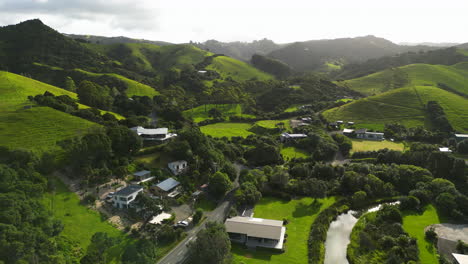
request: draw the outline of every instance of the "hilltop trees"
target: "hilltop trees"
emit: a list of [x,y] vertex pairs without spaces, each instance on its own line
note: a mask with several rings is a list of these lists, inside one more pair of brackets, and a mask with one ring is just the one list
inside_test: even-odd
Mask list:
[[77,90],[78,97],[81,103],[91,106],[99,108],[105,110],[110,110],[112,107],[113,99],[110,95],[110,90],[108,87],[99,85],[90,81],[85,81],[81,82]]

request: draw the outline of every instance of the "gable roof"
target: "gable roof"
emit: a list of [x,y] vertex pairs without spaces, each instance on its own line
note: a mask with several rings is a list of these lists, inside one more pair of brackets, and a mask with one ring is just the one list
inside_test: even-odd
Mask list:
[[136,172],[132,175],[136,176],[141,177],[151,173],[150,171],[144,170],[142,171]]
[[245,234],[251,237],[255,237],[273,239],[280,240],[283,226],[283,221],[274,220],[257,218],[247,217],[241,217],[240,216],[227,219],[225,223],[226,229],[227,232]]
[[139,135],[155,135],[168,134],[168,128],[163,128],[149,129],[139,126],[135,127],[132,127],[131,130],[134,131]]
[[357,134],[362,134],[367,132],[367,129],[366,128],[362,128],[357,130],[354,132]]
[[455,134],[455,137],[460,138],[468,138],[468,134]]
[[459,254],[455,253],[452,253],[453,256],[456,260],[458,264],[468,264],[468,255]]
[[129,196],[133,194],[142,190],[143,190],[143,187],[138,185],[129,185],[127,186],[116,192],[115,192],[114,196]]
[[169,191],[174,188],[180,184],[179,182],[172,178],[169,178],[165,180],[156,185],[159,188],[164,191]]

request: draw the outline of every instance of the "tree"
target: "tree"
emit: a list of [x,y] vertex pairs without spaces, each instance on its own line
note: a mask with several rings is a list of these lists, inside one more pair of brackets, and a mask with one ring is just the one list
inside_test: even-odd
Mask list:
[[352,201],[353,205],[358,206],[362,206],[366,200],[367,196],[367,193],[363,191],[356,191],[352,196]]
[[107,128],[107,133],[112,142],[112,148],[113,152],[119,156],[130,156],[138,151],[142,146],[142,139],[135,133],[126,127],[122,126],[113,126]]
[[206,225],[206,229],[204,229],[197,234],[197,239],[189,244],[189,258],[191,263],[196,264],[204,264],[208,263],[213,264],[224,264],[231,263],[231,243],[228,235],[223,224],[218,223],[214,222],[208,222]]
[[109,248],[116,244],[116,239],[109,237],[107,233],[101,232],[96,232],[91,239],[91,244],[87,254],[81,259],[80,263],[83,264],[102,263],[106,263],[105,255],[104,252]]
[[464,140],[459,143],[458,143],[457,147],[457,151],[462,154],[468,154],[468,139],[466,139]]
[[81,82],[77,90],[78,97],[80,102],[87,105],[99,108],[105,110],[110,110],[112,106],[113,102],[113,98],[109,94],[110,92],[108,88],[100,86],[92,82],[86,80]]
[[209,191],[217,198],[221,198],[227,191],[231,189],[232,185],[232,184],[227,174],[218,171],[210,177],[209,186]]
[[413,196],[407,196],[401,200],[400,207],[401,210],[418,210],[420,205],[420,201],[417,197]]
[[250,182],[244,182],[236,192],[235,196],[238,203],[242,205],[249,204],[249,205],[253,205],[259,201],[261,199],[262,195],[258,190],[254,184]]
[[199,221],[202,219],[203,215],[203,210],[201,208],[197,208],[194,215],[193,216],[193,222],[195,225],[199,223]]
[[208,111],[208,116],[214,118],[221,118],[222,116],[222,112],[216,108],[213,108]]
[[64,88],[69,91],[74,92],[76,91],[76,86],[74,81],[71,77],[67,76],[65,80],[65,86]]
[[154,242],[150,240],[146,239],[137,240],[139,241],[128,246],[122,256],[122,264],[138,264],[155,263],[157,256],[157,248]]

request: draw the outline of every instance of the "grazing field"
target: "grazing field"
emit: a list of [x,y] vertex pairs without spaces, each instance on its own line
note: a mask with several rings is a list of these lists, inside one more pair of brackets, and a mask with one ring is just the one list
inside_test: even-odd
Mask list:
[[130,97],[137,95],[135,96],[147,96],[151,98],[152,98],[160,93],[156,91],[156,90],[149,86],[138,82],[127,78],[118,74],[112,73],[103,74],[97,73],[93,73],[85,71],[80,69],[76,69],[77,72],[83,73],[87,75],[96,77],[97,76],[110,76],[118,79],[126,83],[128,86],[127,90],[125,91],[127,96]]
[[394,83],[395,79],[398,74],[407,80],[402,87],[425,86],[436,86],[440,83],[442,83],[457,91],[468,95],[468,63],[463,62],[458,64],[450,66],[422,64],[413,64],[396,68],[397,69],[389,69],[362,77],[342,82],[349,86],[352,89],[367,95],[375,95],[393,89],[392,83]]
[[219,110],[222,114],[224,118],[234,116],[238,116],[248,118],[255,118],[255,115],[243,114],[243,113],[241,104],[205,104],[185,111],[183,112],[184,116],[192,118],[194,122],[200,122],[211,118],[208,113],[211,109],[215,108]]
[[86,250],[90,244],[92,236],[97,232],[104,232],[111,236],[119,239],[121,243],[107,250],[107,259],[111,259],[111,263],[120,263],[120,259],[126,246],[135,241],[127,236],[103,219],[99,213],[82,205],[78,197],[75,193],[69,191],[65,185],[57,179],[52,179],[56,189],[54,193],[47,193],[43,199],[43,203],[47,209],[51,211],[53,217],[60,220],[63,224],[64,228],[61,234],[72,241],[77,242],[82,249],[86,252]]
[[285,159],[302,158],[306,158],[310,156],[310,154],[302,150],[298,149],[294,147],[287,147],[281,149],[281,153]]
[[329,121],[336,120],[354,121],[357,127],[367,127],[362,124],[371,125],[366,128],[380,128],[377,130],[382,130],[385,123],[392,123],[397,122],[409,127],[424,126],[431,129],[431,123],[426,119],[425,106],[428,101],[435,100],[442,106],[447,117],[452,126],[459,132],[464,132],[468,131],[468,113],[467,111],[468,99],[438,88],[430,86],[415,86],[417,87],[395,89],[388,92],[355,101],[348,104],[325,111],[323,114]]
[[353,146],[351,152],[375,151],[387,148],[387,149],[399,151],[403,151],[405,147],[403,143],[399,142],[392,142],[387,140],[381,141],[364,140],[356,139],[352,139],[352,144]]
[[[33,96],[49,91],[56,95],[68,95],[73,98],[76,98],[76,94],[70,92],[62,89],[15,74],[4,72],[0,72],[0,139],[1,145],[13,148],[21,148],[41,152],[55,149],[58,141],[64,140],[85,132],[90,128],[99,126],[98,125],[81,118],[64,113],[48,107],[37,107],[27,99],[27,96]],[[27,110],[23,107],[35,106]]]
[[243,263],[248,264],[261,264],[265,263],[278,264],[308,264],[308,251],[307,247],[309,234],[312,223],[320,212],[335,202],[335,198],[318,199],[315,204],[313,198],[304,198],[296,200],[286,201],[270,197],[266,197],[261,199],[259,203],[255,206],[254,213],[254,217],[278,220],[288,219],[289,223],[286,225],[287,241],[285,244],[286,250],[284,253],[275,252],[261,249],[254,251],[244,249],[242,246],[234,244],[232,251],[234,258],[234,263],[239,264]]
[[231,77],[233,79],[237,81],[243,81],[252,79],[261,80],[267,80],[275,78],[271,75],[261,71],[254,67],[244,62],[225,56],[219,56],[214,58],[212,63],[205,68],[209,70],[214,70],[221,74],[223,78]]
[[291,130],[290,121],[289,119],[285,119],[283,120],[261,120],[256,122],[255,124],[265,128],[272,129],[277,128],[276,124],[282,123],[284,124],[284,128],[287,130]]
[[232,123],[227,122],[223,123],[220,123],[212,124],[200,127],[201,132],[202,132],[207,135],[209,135],[213,137],[226,137],[230,138],[235,136],[246,137],[252,134],[254,134],[248,130],[253,126],[251,124],[247,123]]
[[439,263],[438,261],[437,252],[436,248],[430,242],[425,239],[425,232],[424,230],[427,226],[440,223],[440,220],[436,210],[432,205],[428,205],[424,210],[422,214],[411,212],[404,212],[403,223],[403,227],[406,232],[412,237],[417,239],[417,243],[419,251],[419,257],[420,263],[429,264],[435,264]]

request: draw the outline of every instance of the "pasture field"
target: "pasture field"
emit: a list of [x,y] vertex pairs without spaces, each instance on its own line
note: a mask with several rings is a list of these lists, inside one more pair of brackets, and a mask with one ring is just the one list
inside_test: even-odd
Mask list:
[[269,197],[263,197],[255,207],[254,212],[254,217],[278,220],[288,219],[289,223],[286,225],[287,241],[285,244],[285,252],[283,253],[260,249],[253,251],[245,249],[239,245],[233,244],[232,251],[235,264],[262,264],[266,263],[277,264],[308,264],[308,239],[312,223],[320,212],[335,202],[335,197],[321,199],[317,199],[315,203],[313,198],[305,198],[287,201]]
[[352,139],[352,144],[353,146],[351,152],[360,152],[371,151],[375,151],[387,148],[387,149],[399,151],[403,151],[405,148],[404,144],[400,142],[392,142],[387,140],[381,141],[364,140],[356,139]]
[[302,150],[298,149],[294,147],[285,147],[287,148],[282,148],[280,152],[283,156],[285,159],[302,158],[306,158],[310,156],[310,154]]
[[275,78],[272,75],[265,73],[246,63],[226,56],[219,56],[214,58],[212,63],[205,68],[209,70],[214,70],[220,73],[221,77],[225,78],[230,77],[237,81],[244,81],[252,79],[261,80],[267,80]]
[[184,116],[192,118],[194,122],[200,122],[211,118],[208,113],[211,109],[215,108],[222,112],[223,116],[224,117],[239,116],[249,118],[255,118],[255,115],[243,114],[243,113],[241,104],[205,104],[185,111],[183,112]]
[[440,223],[441,221],[438,214],[436,209],[431,205],[427,205],[422,214],[411,212],[403,212],[403,227],[406,232],[412,237],[417,239],[417,243],[419,251],[419,257],[420,263],[435,264],[439,263],[437,254],[437,250],[432,243],[425,239],[425,232],[424,230],[427,226]]
[[276,124],[281,123],[283,123],[286,130],[291,130],[290,121],[289,119],[285,119],[283,120],[261,120],[256,122],[255,124],[262,127],[269,129],[272,129],[277,128]]
[[246,137],[252,134],[254,134],[248,130],[252,127],[252,124],[246,123],[233,123],[226,122],[222,123],[217,123],[204,126],[200,127],[201,132],[205,133],[203,134],[209,135],[213,137],[227,137],[229,138],[237,136]]

